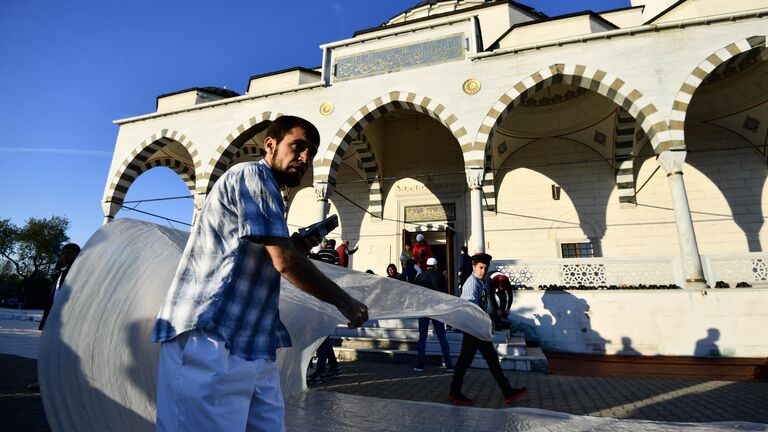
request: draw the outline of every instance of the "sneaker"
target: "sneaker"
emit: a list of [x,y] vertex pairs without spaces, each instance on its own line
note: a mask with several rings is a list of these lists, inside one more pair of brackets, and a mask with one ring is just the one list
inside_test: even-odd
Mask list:
[[506,405],[510,405],[516,400],[520,398],[525,395],[527,391],[526,386],[521,388],[512,388],[508,391],[504,391],[504,401]]
[[452,367],[446,367],[445,370],[445,372],[449,373],[453,373],[455,369]]
[[451,403],[458,405],[472,405],[473,401],[461,393],[460,392],[456,393],[450,392],[448,396],[448,401]]
[[337,377],[342,374],[342,369],[338,365],[335,367],[331,368],[325,372],[326,373],[322,376],[326,379],[333,378]]
[[321,375],[318,373],[314,373],[308,377],[306,381],[308,386],[316,385],[321,384],[323,383],[323,379]]
[[424,367],[417,366],[416,368],[415,366],[413,370],[417,372],[424,372]]

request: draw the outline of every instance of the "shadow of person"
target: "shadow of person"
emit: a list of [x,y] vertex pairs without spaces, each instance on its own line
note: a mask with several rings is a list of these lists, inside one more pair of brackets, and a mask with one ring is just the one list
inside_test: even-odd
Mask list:
[[694,356],[699,357],[720,357],[721,355],[719,348],[716,343],[720,337],[720,331],[715,328],[709,328],[707,331],[707,337],[701,339],[696,342],[694,350]]
[[154,318],[177,266],[188,234],[129,219],[119,219],[98,230],[87,242],[74,264],[53,307],[41,338],[38,371],[44,408],[52,430],[73,431],[106,430],[155,431],[155,406],[154,387],[159,348],[148,341]]
[[622,344],[622,349],[616,352],[616,355],[629,356],[639,356],[642,354],[636,350],[632,346],[632,342],[631,338],[625,336],[621,338]]
[[136,389],[141,391],[150,405],[156,406],[157,371],[159,363],[159,344],[150,344],[146,342],[151,340],[155,320],[151,319],[135,320],[126,325],[125,344],[130,350],[130,355],[124,357],[125,367],[125,375]]
[[[90,425],[92,430],[113,430],[115,418],[121,419],[120,423],[131,425],[133,431],[153,431],[155,427],[154,423],[102,391],[102,387],[108,384],[89,373],[89,362],[93,359],[82,359],[78,353],[79,347],[93,342],[89,340],[73,341],[70,335],[80,333],[77,327],[93,327],[99,324],[88,320],[77,321],[74,316],[67,314],[65,310],[73,297],[78,296],[77,285],[68,285],[68,281],[78,279],[70,275],[64,283],[64,289],[58,294],[42,335],[39,349],[38,372],[41,396],[47,419],[52,430],[83,430],[81,419],[84,415],[98,420]],[[85,411],[97,409],[100,415],[85,415]],[[98,353],[100,350],[98,346],[93,346],[90,352]],[[77,262],[74,263],[72,273],[77,272]],[[85,247],[81,254],[90,252]],[[66,317],[68,322],[63,322],[62,315]],[[65,334],[64,327],[69,327]]]
[[606,345],[610,340],[605,339],[597,332],[591,328],[590,313],[590,307],[586,301],[566,291],[547,290],[543,295],[542,299],[543,307],[550,313],[544,314],[533,314],[534,319],[519,316],[515,313],[511,315],[515,330],[523,333],[527,340],[537,341],[544,350],[589,354],[606,354]]

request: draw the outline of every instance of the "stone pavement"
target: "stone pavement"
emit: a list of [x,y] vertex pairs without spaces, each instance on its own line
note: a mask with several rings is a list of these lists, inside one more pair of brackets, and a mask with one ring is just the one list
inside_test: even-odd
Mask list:
[[[708,422],[741,421],[768,423],[768,382],[756,381],[702,381],[670,379],[620,378],[546,375],[542,373],[522,372],[504,372],[514,387],[528,386],[528,393],[512,406],[543,409],[578,415],[677,422]],[[445,403],[452,375],[434,366],[421,373],[412,370],[413,365],[391,363],[347,362],[342,364],[343,375],[312,388],[312,391],[329,391],[366,396],[428,402]],[[500,392],[488,370],[472,369],[465,376],[464,393],[474,401],[476,407],[493,408],[505,408]]]
[[[742,421],[768,423],[768,382],[756,381],[741,382],[630,378],[579,377],[520,372],[506,372],[513,386],[527,386],[529,390],[526,396],[516,402],[515,407],[537,408],[573,414],[624,419],[639,419],[681,422],[707,422]],[[48,431],[38,390],[26,387],[37,381],[36,360],[37,343],[40,332],[36,330],[37,322],[0,320],[0,413],[0,431]],[[339,377],[312,388],[312,392],[327,391],[392,399],[445,403],[451,375],[436,367],[428,367],[424,373],[413,372],[412,365],[405,364],[355,361],[341,363],[344,373]],[[501,396],[488,370],[472,370],[467,373],[463,392],[475,400],[475,407],[504,408]]]
[[39,389],[30,389],[29,385],[37,382],[36,360],[12,355],[0,354],[0,404],[0,430],[7,431],[43,432],[49,430],[40,396]]

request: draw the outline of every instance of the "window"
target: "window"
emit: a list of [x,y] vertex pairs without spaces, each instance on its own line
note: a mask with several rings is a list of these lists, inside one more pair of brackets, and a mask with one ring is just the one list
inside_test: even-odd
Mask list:
[[581,258],[594,257],[595,255],[594,246],[592,242],[585,243],[561,243],[561,254],[562,258]]

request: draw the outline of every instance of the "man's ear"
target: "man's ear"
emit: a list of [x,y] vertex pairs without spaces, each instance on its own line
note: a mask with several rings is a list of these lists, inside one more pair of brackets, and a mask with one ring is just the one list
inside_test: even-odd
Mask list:
[[276,151],[277,142],[274,138],[270,137],[266,137],[264,141],[264,148],[267,154],[272,154]]

